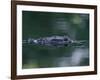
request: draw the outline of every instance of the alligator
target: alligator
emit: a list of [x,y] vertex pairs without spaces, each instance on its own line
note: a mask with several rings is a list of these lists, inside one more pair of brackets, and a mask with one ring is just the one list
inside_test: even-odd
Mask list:
[[76,41],[78,40],[73,40],[67,36],[50,36],[50,37],[36,38],[38,39],[30,38],[26,39],[28,40],[23,40],[23,44],[27,43],[26,44],[38,45],[51,46],[61,47],[65,46],[74,45],[79,45],[79,46],[84,44],[85,42],[86,44],[86,40],[82,40]]

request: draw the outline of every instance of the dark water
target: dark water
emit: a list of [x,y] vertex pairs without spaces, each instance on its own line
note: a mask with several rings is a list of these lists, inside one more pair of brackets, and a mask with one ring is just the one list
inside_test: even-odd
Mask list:
[[40,68],[55,67],[59,67],[76,66],[88,66],[89,64],[89,29],[89,14],[84,14],[68,13],[64,13],[46,12],[41,12],[27,11],[23,11],[22,14],[22,24],[23,32],[22,30],[23,41],[24,39],[33,38],[47,37],[49,36],[58,35],[62,36],[64,35],[68,35],[71,39],[76,40],[86,40],[87,42],[87,44],[83,47],[79,46],[79,47],[72,46],[66,47],[50,47],[46,46],[34,45],[23,44],[22,51],[22,67],[23,69],[28,68]]

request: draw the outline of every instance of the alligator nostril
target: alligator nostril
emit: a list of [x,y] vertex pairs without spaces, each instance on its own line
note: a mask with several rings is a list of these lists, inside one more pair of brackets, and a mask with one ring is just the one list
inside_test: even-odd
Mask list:
[[34,43],[38,43],[38,41],[37,40],[33,40]]

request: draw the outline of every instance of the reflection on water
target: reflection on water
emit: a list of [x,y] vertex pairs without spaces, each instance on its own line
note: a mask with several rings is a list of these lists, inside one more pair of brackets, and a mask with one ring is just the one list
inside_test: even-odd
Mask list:
[[64,13],[46,12],[41,12],[27,11],[23,11],[22,14],[23,15],[22,17],[23,21],[22,19],[23,32],[22,30],[23,41],[24,39],[33,38],[37,38],[50,36],[57,35],[67,35],[74,40],[86,40],[87,42],[87,44],[83,47],[79,46],[79,47],[68,46],[64,47],[52,47],[42,46],[34,45],[36,46],[24,44],[22,48],[22,67],[23,69],[28,68],[39,68],[56,67],[79,66],[88,66],[89,64],[89,14],[84,14],[68,13]]
[[[77,49],[73,51],[71,56],[69,57],[64,57],[58,58],[56,62],[58,66],[62,67],[65,66],[75,66],[79,65],[84,64],[84,62],[87,58],[88,60],[89,55],[88,54],[88,50],[86,49]],[[88,63],[87,63],[88,66],[90,64]],[[60,63],[57,63],[58,62]],[[86,65],[86,64],[85,64],[85,65]]]
[[69,67],[74,66],[88,66],[89,64],[89,52],[88,48],[73,48],[69,47],[68,49],[68,47],[64,48],[56,48],[58,47],[54,48],[46,48],[42,46],[42,47],[40,46],[36,46],[38,47],[33,47],[33,51],[32,52],[30,51],[32,53],[28,53],[29,56],[26,57],[28,58],[26,62],[23,66],[23,68],[39,68],[37,67],[41,68],[54,67],[66,67],[71,66]]

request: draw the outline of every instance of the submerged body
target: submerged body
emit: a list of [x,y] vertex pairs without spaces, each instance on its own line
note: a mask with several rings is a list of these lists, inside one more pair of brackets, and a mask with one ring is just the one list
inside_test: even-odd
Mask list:
[[35,39],[31,38],[27,38],[29,39],[23,41],[23,43],[25,43],[35,45],[39,45],[52,46],[60,47],[64,46],[68,46],[72,44],[76,44],[80,45],[84,43],[86,41],[81,40],[83,41],[75,41],[71,39],[67,36],[52,36],[50,37],[46,37]]

